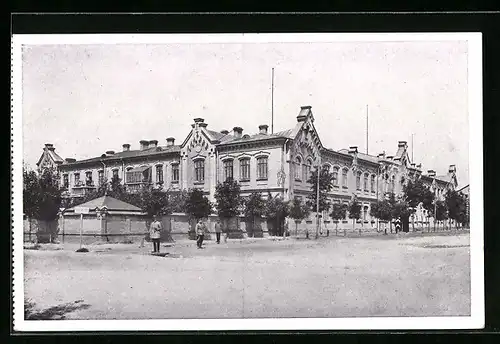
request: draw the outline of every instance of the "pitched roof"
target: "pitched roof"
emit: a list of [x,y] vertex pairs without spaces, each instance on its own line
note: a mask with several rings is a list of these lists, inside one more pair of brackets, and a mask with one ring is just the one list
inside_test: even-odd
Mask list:
[[[374,163],[378,163],[379,162],[379,158],[376,156],[374,156],[367,154],[359,152],[357,154],[358,159],[360,159]],[[343,154],[349,154],[349,150],[347,149],[342,149],[338,151]]]
[[[92,210],[106,206],[108,210],[123,211],[142,211],[140,208],[112,197],[110,196],[102,196],[100,197],[82,204],[77,207],[83,207],[88,208]],[[75,207],[73,207],[67,210],[74,210]]]
[[276,138],[291,138],[290,133],[292,132],[292,128],[288,130],[285,130],[277,133],[269,134],[253,134],[246,137],[244,134],[241,138],[237,138],[232,135],[227,135],[222,138],[221,144],[229,144],[247,142],[252,142],[271,139]]
[[112,160],[129,158],[136,157],[141,157],[159,155],[167,153],[171,153],[180,152],[180,145],[173,145],[171,146],[161,146],[149,148],[142,150],[133,150],[118,152],[112,155],[107,156],[103,157],[97,157],[86,159],[76,161],[76,162],[66,163],[62,166],[69,166],[78,164],[83,163],[88,163]]
[[[64,159],[63,159],[53,150],[48,150],[46,151],[49,156],[56,164],[65,162],[64,161]],[[45,151],[40,157],[36,165],[39,165],[45,155]]]

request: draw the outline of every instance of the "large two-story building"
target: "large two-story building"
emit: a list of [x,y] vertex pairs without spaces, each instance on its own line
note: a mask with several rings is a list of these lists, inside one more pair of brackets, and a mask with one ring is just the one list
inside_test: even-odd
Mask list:
[[[382,153],[377,156],[363,154],[354,147],[337,151],[324,147],[314,126],[314,117],[310,106],[302,106],[298,115],[296,125],[291,129],[269,134],[267,125],[259,125],[254,134],[246,134],[241,127],[234,127],[231,132],[227,130],[211,131],[202,118],[195,118],[190,134],[179,144],[175,144],[175,138],[169,137],[163,146],[156,140],[141,140],[138,149],[131,149],[130,143],[123,144],[120,152],[110,150],[92,159],[76,160],[71,158],[61,159],[51,144],[47,144],[37,166],[56,166],[60,174],[61,186],[65,191],[65,197],[81,197],[116,175],[130,191],[138,190],[142,185],[151,185],[168,190],[176,190],[196,188],[202,189],[213,202],[216,185],[229,177],[240,182],[243,195],[248,195],[253,192],[261,192],[265,197],[268,193],[282,195],[286,201],[297,197],[305,200],[310,191],[310,186],[307,181],[312,170],[319,166],[325,166],[334,173],[334,186],[330,196],[333,202],[348,203],[355,194],[362,205],[362,222],[372,223],[369,213],[371,204],[391,192],[400,193],[406,180],[419,176],[432,187],[441,199],[447,190],[457,188],[456,167],[451,164],[446,175],[438,175],[432,169],[423,174],[421,165],[411,161],[407,151],[408,147],[406,141],[399,141],[394,155]],[[419,209],[414,220],[424,222],[427,215]]]

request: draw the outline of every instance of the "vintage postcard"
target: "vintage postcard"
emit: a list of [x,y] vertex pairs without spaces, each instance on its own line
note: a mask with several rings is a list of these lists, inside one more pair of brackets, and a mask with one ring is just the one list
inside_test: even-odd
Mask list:
[[484,327],[482,119],[482,57],[480,33],[364,34],[14,35],[12,39],[12,104],[13,294],[15,331],[323,330],[416,329],[474,329]]

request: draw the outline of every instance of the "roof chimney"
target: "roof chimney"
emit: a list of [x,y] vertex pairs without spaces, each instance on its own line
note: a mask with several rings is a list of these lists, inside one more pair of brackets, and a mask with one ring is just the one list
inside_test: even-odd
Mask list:
[[416,168],[416,164],[415,163],[411,163],[411,167],[414,168]]
[[450,165],[449,168],[449,173],[451,174],[456,173],[456,166],[454,165]]
[[407,141],[398,141],[398,147],[406,147],[407,145]]
[[204,121],[204,119],[202,118],[195,118],[194,121],[196,123],[203,123]]
[[349,154],[357,154],[358,152],[357,146],[353,146],[349,147]]
[[122,146],[123,148],[124,153],[125,151],[129,151],[130,149],[130,144],[123,144]]
[[420,162],[416,167],[418,168],[416,169],[421,169],[422,165]]
[[111,156],[115,154],[115,151],[111,150],[107,151],[106,150],[106,155]]
[[241,127],[234,127],[233,129],[233,133],[236,139],[237,138],[241,138],[243,130]]
[[140,142],[139,140],[140,146],[140,150],[144,150],[148,148],[149,144],[149,141],[145,140],[141,140]]
[[227,135],[229,133],[228,130],[222,130],[219,132],[225,135]]
[[376,156],[380,159],[384,159],[385,157],[385,152],[381,152],[383,153],[380,153]]
[[158,143],[158,140],[150,140],[149,142],[149,146],[147,147],[152,148],[153,148],[157,147]]
[[76,159],[74,158],[66,158],[65,161],[67,163],[71,163],[76,162]]
[[259,125],[259,132],[260,134],[267,135],[268,131],[268,125],[264,125],[266,124],[262,125]]
[[428,176],[433,177],[435,177],[436,173],[434,170],[428,170]]
[[175,141],[175,138],[171,137],[169,137],[165,140],[167,140],[167,146],[173,146]]
[[54,145],[50,143],[46,143],[45,146],[45,148],[51,151],[53,151],[56,149],[52,146]]
[[387,157],[386,155],[386,159],[392,161],[393,160],[393,156],[392,155],[388,155]]

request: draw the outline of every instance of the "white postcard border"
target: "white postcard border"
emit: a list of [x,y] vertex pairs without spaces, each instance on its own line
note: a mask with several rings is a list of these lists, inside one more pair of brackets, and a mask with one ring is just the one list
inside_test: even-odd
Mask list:
[[[482,129],[482,38],[481,33],[370,33],[364,34],[344,33],[340,34],[324,33],[304,33],[298,34],[143,34],[49,35],[14,35],[12,39],[12,87],[11,94],[12,100],[11,113],[12,190],[13,258],[13,317],[15,331],[177,331],[189,330],[218,331],[243,330],[373,330],[426,329],[475,329],[484,327],[484,279],[483,236],[483,168]],[[23,231],[15,229],[23,227],[22,182],[22,50],[22,45],[82,44],[227,43],[304,42],[350,42],[453,41],[458,40],[468,41],[469,150],[470,196],[470,226],[474,229],[470,234],[471,270],[471,316],[415,317],[323,318],[242,319],[196,319],[104,320],[24,320],[24,280]]]

